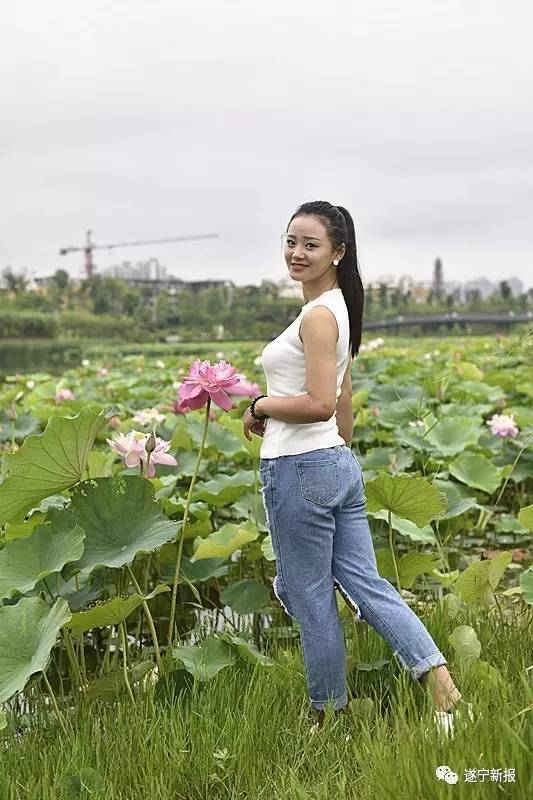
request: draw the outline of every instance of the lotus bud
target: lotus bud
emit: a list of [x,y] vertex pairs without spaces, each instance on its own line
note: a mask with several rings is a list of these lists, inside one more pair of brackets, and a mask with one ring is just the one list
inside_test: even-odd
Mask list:
[[156,445],[156,440],[154,432],[152,430],[152,432],[148,438],[145,445],[145,449],[147,454],[151,454],[155,449]]

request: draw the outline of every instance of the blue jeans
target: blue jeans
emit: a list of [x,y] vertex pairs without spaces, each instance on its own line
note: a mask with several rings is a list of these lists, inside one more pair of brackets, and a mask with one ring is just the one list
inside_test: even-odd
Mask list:
[[278,571],[272,587],[284,610],[299,623],[309,698],[313,707],[321,711],[329,700],[335,709],[347,706],[345,646],[335,595],[336,587],[357,618],[366,621],[389,643],[400,663],[416,681],[432,667],[448,663],[425,626],[389,581],[379,575],[367,516],[362,469],[356,457],[346,444],[297,454],[260,459],[261,490]]

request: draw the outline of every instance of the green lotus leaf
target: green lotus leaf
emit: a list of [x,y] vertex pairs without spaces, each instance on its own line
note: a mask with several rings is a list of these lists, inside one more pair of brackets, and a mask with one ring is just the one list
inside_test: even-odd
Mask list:
[[[191,583],[205,582],[212,577],[221,577],[228,574],[228,566],[226,558],[201,559],[197,561],[193,562],[185,555],[182,552],[182,558],[180,566],[180,575]],[[177,550],[175,550],[172,564],[175,564],[177,556]]]
[[[396,559],[400,582],[401,587],[408,589],[413,585],[417,577],[422,574],[428,574],[432,572],[438,562],[438,556],[434,554],[420,553],[415,551],[411,551]],[[376,552],[376,559],[379,572],[381,576],[393,580],[396,584],[396,575],[391,552],[389,548],[379,548]]]
[[181,645],[172,649],[172,655],[183,662],[184,667],[199,681],[208,681],[222,669],[235,663],[236,656],[232,646],[225,640],[218,638],[211,637],[204,640],[198,645]]
[[254,486],[254,475],[253,471],[238,470],[240,471],[230,475],[219,473],[213,478],[205,482],[196,484],[193,493],[193,501],[203,500],[213,506],[222,506],[230,504],[239,498],[249,488]]
[[219,426],[228,430],[237,438],[241,445],[241,449],[245,449],[248,453],[255,461],[259,461],[261,447],[263,439],[259,435],[251,434],[251,440],[245,439],[243,432],[243,423],[241,418],[237,419],[227,416],[221,416],[217,422]]
[[528,506],[521,508],[518,515],[518,523],[528,529],[533,530],[533,504]]
[[512,553],[505,551],[490,559],[477,561],[469,565],[461,574],[457,580],[454,588],[457,595],[467,603],[483,602],[489,604],[494,604],[494,592],[507,566],[512,561]]
[[53,525],[46,523],[35,530],[32,536],[10,542],[0,552],[0,599],[10,597],[17,592],[23,594],[31,590],[38,582],[54,572],[59,572],[67,562],[77,561],[83,553],[85,533],[80,526],[74,523],[63,527],[59,524]]
[[[460,574],[459,570],[453,570],[448,573],[443,573],[437,569],[433,569],[431,574],[436,580],[440,584],[445,587],[449,587],[453,584]],[[449,593],[447,596],[450,597]]]
[[0,731],[7,727],[8,724],[7,717],[4,711],[0,709]]
[[427,478],[413,477],[404,473],[393,476],[381,472],[375,479],[366,482],[365,489],[368,512],[377,512],[383,509],[389,510],[398,517],[410,520],[422,529],[430,520],[446,511],[446,496],[443,492],[439,492]]
[[76,773],[70,773],[65,777],[64,784],[67,800],[82,800],[88,796],[93,796],[98,797],[99,793],[104,791],[106,786],[104,778],[94,769],[90,767],[83,767]]
[[101,477],[108,477],[112,476],[114,471],[115,454],[112,450],[107,451],[101,450],[93,450],[89,455],[87,466],[87,474],[84,476],[88,479],[91,479]]
[[196,548],[191,558],[191,562],[197,561],[198,559],[228,557],[236,550],[240,548],[245,544],[258,538],[258,531],[255,525],[251,520],[244,523],[227,523],[219,529],[204,539],[198,538],[195,542]]
[[268,561],[275,561],[276,557],[273,549],[271,535],[267,534],[261,541],[261,551],[264,558]]
[[79,483],[71,492],[72,498],[70,506],[64,510],[53,513],[81,526],[86,534],[84,553],[79,561],[67,565],[61,573],[66,581],[79,570],[81,578],[86,578],[96,567],[103,566],[119,568],[132,562],[138,553],[150,553],[178,535],[179,523],[168,520],[161,512],[154,498],[154,489],[150,481],[138,475],[95,479]]
[[[114,701],[117,694],[126,690],[126,685],[124,675],[123,667],[118,667],[91,682],[87,688],[86,696],[88,700],[93,700],[98,699],[106,701]],[[134,665],[128,670],[128,681],[131,686],[143,679],[146,675],[154,669],[154,665],[152,661],[144,661]]]
[[380,424],[387,428],[397,427],[402,429],[407,427],[409,421],[414,421],[415,417],[412,410],[401,400],[392,401],[380,406],[380,413],[379,420]]
[[5,442],[14,440],[22,442],[25,438],[38,432],[40,428],[38,420],[28,414],[19,414],[15,420],[11,420],[8,416],[6,412],[0,412],[0,442]]
[[477,488],[491,495],[500,485],[502,480],[502,475],[501,470],[493,465],[484,455],[468,452],[464,452],[449,464],[449,470],[451,474],[463,483],[474,488]]
[[482,686],[484,694],[489,696],[493,695],[495,700],[498,701],[507,683],[507,677],[504,678],[499,670],[487,662],[480,659],[473,659],[465,663],[463,670],[464,681],[473,687],[477,687]]
[[[406,519],[402,519],[391,513],[391,526],[402,535],[408,536],[414,541],[420,541],[428,543],[436,543],[436,537],[430,525],[419,527],[412,522]],[[388,522],[388,512],[383,510],[370,515],[374,518],[381,519]]]
[[458,361],[453,364],[454,369],[460,377],[464,379],[461,384],[473,382],[475,387],[479,387],[485,373],[474,364],[467,361]]
[[164,592],[169,592],[171,587],[160,582],[150,594],[143,596],[135,593],[125,597],[115,597],[110,600],[99,603],[89,609],[73,614],[68,625],[73,635],[78,635],[93,628],[115,625],[124,620],[143,603]]
[[[243,450],[243,446],[244,438],[242,434],[243,425],[241,420],[234,420],[240,426],[241,436],[228,429],[229,426],[223,426],[210,420],[204,447],[211,448],[216,452],[220,453],[227,457],[234,457],[239,451]],[[205,423],[203,419],[198,418],[194,419],[191,416],[187,416],[187,430],[193,442],[194,450],[200,447],[203,437]]]
[[[411,383],[400,385],[396,383],[388,382],[381,384],[377,384],[372,388],[370,397],[372,402],[384,407],[389,405],[394,402],[404,402],[400,404],[405,408],[406,404],[410,406],[419,404],[425,402],[425,397],[419,386],[416,386]],[[389,362],[384,360],[376,359],[366,365],[365,374],[367,376],[372,374],[379,375],[382,369]]]
[[[189,504],[189,514],[185,531],[185,540],[194,538],[194,536],[207,534],[212,531],[211,510],[206,502],[193,502]],[[177,515],[180,521],[184,516],[186,501],[184,498],[171,498],[162,501],[163,510],[167,516]]]
[[413,455],[404,449],[396,447],[381,447],[374,448],[366,452],[364,458],[358,458],[365,471],[383,469],[387,470],[404,471],[413,464]]
[[436,478],[433,482],[435,486],[446,494],[448,502],[448,508],[446,513],[442,515],[441,519],[445,520],[457,517],[464,513],[472,508],[479,508],[476,498],[463,486],[455,482]]
[[[517,518],[510,514],[503,514],[494,522],[494,527],[495,531],[502,533],[524,534],[528,534],[528,528],[520,524]],[[531,521],[533,525],[533,515]],[[531,506],[532,510],[533,506]]]
[[52,607],[38,597],[31,598],[21,598],[17,604],[0,607],[0,703],[5,701],[23,689],[31,675],[37,672],[46,670],[51,651],[55,644],[61,627],[72,617],[67,602],[62,598],[57,599]]
[[458,659],[466,661],[479,658],[481,651],[481,644],[474,629],[466,625],[460,625],[455,628],[449,636],[448,640],[453,647]]
[[43,524],[46,520],[46,514],[38,512],[34,512],[27,520],[21,521],[13,521],[5,524],[5,541],[8,542],[30,537],[38,526]]
[[17,452],[5,455],[4,459],[8,470],[8,477],[0,486],[0,522],[10,521],[47,497],[72,486],[82,479],[91,448],[98,432],[106,422],[106,415],[102,410],[98,413],[86,406],[74,417],[51,416],[42,435],[28,437]]
[[258,611],[268,605],[270,596],[269,588],[263,584],[253,579],[246,579],[232,583],[220,592],[220,599],[222,603],[229,606],[238,613],[243,614],[249,614]]
[[241,659],[249,663],[254,664],[260,663],[264,666],[275,666],[277,662],[265,654],[258,651],[254,644],[240,637],[225,631],[220,638],[231,644]]
[[522,591],[523,597],[526,603],[533,605],[533,566],[531,566],[527,569],[520,575],[519,586]]
[[514,415],[514,419],[516,424],[520,430],[528,426],[533,426],[533,409],[530,404],[529,406],[512,405],[506,407],[504,413],[510,415]]
[[446,417],[441,418],[437,425],[431,429],[425,438],[426,442],[430,445],[443,456],[451,456],[457,453],[464,451],[467,446],[476,444],[483,431],[476,420],[466,417],[458,417],[456,416],[452,418]]

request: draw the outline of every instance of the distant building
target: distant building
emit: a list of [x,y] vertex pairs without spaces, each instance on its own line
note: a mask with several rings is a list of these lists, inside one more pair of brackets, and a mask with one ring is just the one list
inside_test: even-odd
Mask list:
[[145,261],[139,261],[135,263],[128,261],[123,261],[119,264],[110,266],[99,271],[100,274],[106,277],[120,278],[124,280],[135,279],[146,281],[154,280],[158,281],[163,280],[167,277],[167,272],[166,267],[160,264],[157,258],[153,257]]

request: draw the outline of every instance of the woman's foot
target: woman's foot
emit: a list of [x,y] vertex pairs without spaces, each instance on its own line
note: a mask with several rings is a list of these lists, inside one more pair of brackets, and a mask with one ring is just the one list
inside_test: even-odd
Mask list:
[[441,665],[431,669],[422,676],[422,681],[426,683],[431,690],[432,696],[436,711],[448,711],[453,709],[461,699],[462,695],[456,687],[450,674],[446,666]]

